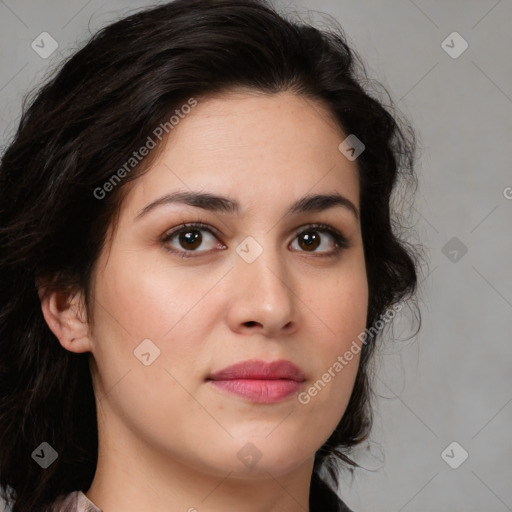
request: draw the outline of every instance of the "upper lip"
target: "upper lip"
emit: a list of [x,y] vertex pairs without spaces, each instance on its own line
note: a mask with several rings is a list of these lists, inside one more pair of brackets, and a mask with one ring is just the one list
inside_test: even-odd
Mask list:
[[206,380],[227,380],[244,379],[267,380],[287,379],[301,382],[305,380],[305,374],[299,367],[289,361],[283,359],[270,362],[256,360],[248,360],[234,364],[210,375]]

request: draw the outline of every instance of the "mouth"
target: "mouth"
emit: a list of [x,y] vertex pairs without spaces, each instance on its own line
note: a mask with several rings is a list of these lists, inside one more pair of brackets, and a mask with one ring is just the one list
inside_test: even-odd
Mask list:
[[234,394],[256,403],[275,403],[287,399],[299,391],[306,379],[303,371],[298,367],[289,361],[283,360],[274,361],[269,363],[257,360],[248,360],[228,367],[209,376],[206,380],[217,389],[230,394]]

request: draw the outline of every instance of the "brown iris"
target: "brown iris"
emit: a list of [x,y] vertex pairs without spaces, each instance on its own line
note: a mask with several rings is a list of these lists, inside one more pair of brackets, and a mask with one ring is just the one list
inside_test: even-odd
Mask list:
[[190,230],[179,233],[179,242],[189,249],[195,249],[201,245],[202,240],[202,236],[199,230]]
[[298,243],[300,244],[302,248],[313,248],[313,250],[317,248],[319,244],[320,238],[314,231],[303,231],[305,232],[301,233],[300,240],[302,240]]

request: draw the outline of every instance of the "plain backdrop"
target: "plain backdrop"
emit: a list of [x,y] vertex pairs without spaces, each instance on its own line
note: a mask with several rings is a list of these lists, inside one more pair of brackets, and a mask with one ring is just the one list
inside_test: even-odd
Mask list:
[[[400,316],[392,333],[403,340],[388,341],[378,355],[377,393],[375,424],[371,440],[356,453],[364,468],[344,477],[338,492],[356,512],[484,511],[493,512],[512,510],[512,376],[511,367],[512,345],[512,59],[512,2],[508,0],[387,0],[274,1],[280,11],[295,13],[320,26],[329,25],[324,11],[340,22],[350,41],[364,59],[370,76],[386,86],[398,108],[411,121],[419,136],[420,152],[417,167],[420,186],[407,218],[415,230],[409,236],[425,245],[428,261],[420,286],[421,330],[417,336],[407,339],[415,329],[412,317]],[[94,0],[49,0],[42,2],[23,0],[0,0],[0,145],[4,147],[16,128],[24,95],[96,30],[130,11],[150,4],[142,1]],[[43,32],[48,32],[59,46],[49,58],[42,58],[30,45]]]

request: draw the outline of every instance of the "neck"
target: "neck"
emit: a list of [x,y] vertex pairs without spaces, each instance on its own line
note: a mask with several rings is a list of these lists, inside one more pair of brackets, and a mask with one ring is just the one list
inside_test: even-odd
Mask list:
[[150,510],[154,512],[224,512],[229,509],[244,512],[308,512],[310,487],[314,458],[307,459],[300,465],[278,475],[258,462],[252,469],[241,470],[235,453],[232,464],[221,468],[209,467],[201,463],[200,454],[172,453],[155,447],[137,437],[120,422],[99,422],[104,428],[99,430],[99,446],[97,469],[91,486],[85,494],[95,505],[105,512],[124,512],[139,510]]

